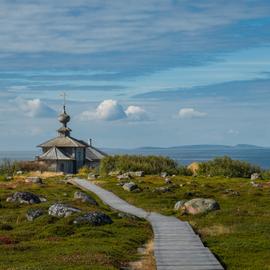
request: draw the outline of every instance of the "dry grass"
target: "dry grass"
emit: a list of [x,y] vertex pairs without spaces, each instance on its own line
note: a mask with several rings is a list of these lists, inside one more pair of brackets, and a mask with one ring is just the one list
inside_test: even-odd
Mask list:
[[230,227],[222,225],[223,224],[217,224],[219,225],[214,225],[210,227],[205,227],[199,230],[199,234],[203,236],[216,236],[228,234],[234,233],[232,232],[234,231],[233,227],[230,226]]
[[33,176],[42,178],[44,179],[52,177],[63,176],[63,172],[57,172],[43,171],[45,172],[37,171],[32,171],[34,172],[30,172],[29,175],[29,176]]
[[144,250],[143,251],[142,255],[142,259],[138,261],[130,263],[131,269],[134,270],[156,270],[156,267],[154,255],[154,244],[153,240],[150,240],[146,245]]

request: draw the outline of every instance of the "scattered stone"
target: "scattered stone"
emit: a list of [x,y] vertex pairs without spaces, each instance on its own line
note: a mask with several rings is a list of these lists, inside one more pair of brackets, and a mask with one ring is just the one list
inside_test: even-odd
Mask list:
[[125,183],[123,186],[123,189],[130,192],[131,191],[133,191],[137,189],[138,188],[137,184],[136,184],[133,182],[127,182],[129,183]]
[[144,171],[129,171],[131,172],[126,172],[132,177],[143,177],[145,175]]
[[165,179],[165,183],[168,184],[172,184],[172,182],[171,178],[167,177]]
[[75,219],[73,222],[74,224],[79,225],[87,224],[93,226],[99,226],[113,223],[112,219],[107,215],[101,212],[88,212],[90,213],[83,214],[83,215],[76,218]]
[[254,187],[259,188],[263,188],[263,184],[261,183],[256,183],[253,181],[251,181],[251,185]]
[[251,176],[251,180],[254,180],[261,179],[261,175],[258,173],[253,173]]
[[74,194],[74,199],[79,200],[85,203],[88,203],[94,205],[98,205],[98,203],[91,197],[85,193],[80,191],[76,191]]
[[81,210],[77,208],[71,207],[71,206],[59,203],[54,203],[56,204],[51,205],[48,211],[48,214],[52,216],[59,217],[67,217],[74,213],[82,212],[81,211]]
[[9,181],[13,179],[13,177],[11,176],[7,176],[6,179],[7,180]]
[[237,191],[235,191],[231,189],[227,189],[223,192],[226,194],[234,196],[240,196],[240,193]]
[[24,172],[20,170],[16,172],[16,175],[22,175],[23,173]]
[[123,212],[119,212],[118,215],[118,217],[123,218],[127,218],[135,220],[136,220],[140,219],[136,216],[128,213]]
[[39,177],[27,177],[25,180],[26,183],[43,184],[42,179]]
[[174,205],[174,209],[175,211],[180,210],[183,206],[185,204],[186,200],[181,200],[175,203],[177,204]]
[[74,177],[74,174],[66,174],[64,178],[66,180],[70,179]]
[[170,192],[172,191],[170,187],[158,187],[153,190],[155,192],[165,193]]
[[166,172],[161,172],[160,176],[163,178],[166,178],[168,175],[168,173]]
[[30,192],[16,192],[12,194],[13,195],[9,197],[5,200],[8,202],[19,202],[21,204],[25,203],[26,204],[33,204],[42,202],[40,197]]
[[93,173],[89,173],[87,178],[89,179],[87,180],[95,180],[100,176],[97,174]]
[[117,176],[118,180],[130,179],[132,177],[128,174],[130,173],[125,173]]
[[107,174],[110,176],[117,176],[121,174],[121,171],[112,171]]
[[193,214],[191,215],[201,214],[216,210],[220,209],[220,207],[218,203],[215,200],[211,199],[199,198],[195,198],[184,203],[183,207],[182,208],[183,214]]
[[43,214],[43,210],[41,209],[29,209],[26,214],[26,217],[28,221],[32,221],[37,218]]

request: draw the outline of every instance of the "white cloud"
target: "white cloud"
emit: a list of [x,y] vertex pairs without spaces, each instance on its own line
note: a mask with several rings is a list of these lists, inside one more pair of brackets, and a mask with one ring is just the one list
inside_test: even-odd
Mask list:
[[80,114],[79,119],[82,120],[90,120],[95,119],[107,121],[111,121],[123,119],[127,119],[131,121],[140,121],[147,120],[148,118],[146,111],[140,107],[131,105],[125,111],[122,105],[117,102],[119,101],[113,100],[103,100],[98,106],[95,111],[85,111]]
[[138,106],[136,106],[130,105],[125,111],[125,113],[128,118],[129,119],[135,121],[140,121],[147,120],[148,118],[148,116],[145,110],[142,108]]
[[239,133],[239,131],[238,130],[230,129],[230,131],[229,129],[227,133],[231,135],[238,135]]
[[45,103],[39,99],[35,99],[27,100],[21,98],[17,98],[16,101],[17,104],[20,111],[21,110],[26,116],[34,118],[56,117],[56,111],[54,110]]
[[178,117],[182,119],[201,118],[204,117],[208,114],[203,112],[197,111],[193,108],[182,108],[184,109],[180,109],[178,113]]

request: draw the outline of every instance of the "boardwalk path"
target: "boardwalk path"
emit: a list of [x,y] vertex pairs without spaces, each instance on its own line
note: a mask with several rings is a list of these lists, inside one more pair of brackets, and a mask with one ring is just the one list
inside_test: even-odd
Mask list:
[[114,194],[88,181],[81,179],[75,178],[69,181],[75,185],[83,189],[89,190],[99,196],[102,201],[114,209],[134,215],[141,218],[144,218],[150,222],[154,231],[154,253],[156,261],[157,270],[222,270],[223,268],[208,248],[204,247],[199,237],[194,232],[188,222],[183,222],[174,217],[170,217],[155,213],[150,213],[131,205]]

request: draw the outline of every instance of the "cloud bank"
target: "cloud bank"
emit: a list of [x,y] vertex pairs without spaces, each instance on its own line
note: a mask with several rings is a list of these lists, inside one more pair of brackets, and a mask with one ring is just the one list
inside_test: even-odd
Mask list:
[[183,108],[181,109],[180,109],[178,113],[178,117],[181,119],[185,119],[200,118],[207,116],[207,113],[198,111],[193,108]]
[[26,100],[21,98],[17,98],[16,101],[17,106],[18,104],[18,109],[23,112],[26,116],[33,118],[44,118],[55,117],[56,115],[56,111],[50,107],[45,103],[39,99],[34,99]]
[[128,119],[130,121],[143,121],[148,119],[148,116],[146,111],[142,108],[138,106],[134,106],[132,105],[127,107],[125,111],[122,105],[117,102],[119,101],[108,99],[110,100],[105,100],[100,103],[97,107],[95,111],[88,110],[81,113],[79,117],[80,120],[84,121],[96,119],[99,120],[108,121],[112,121],[124,119]]

